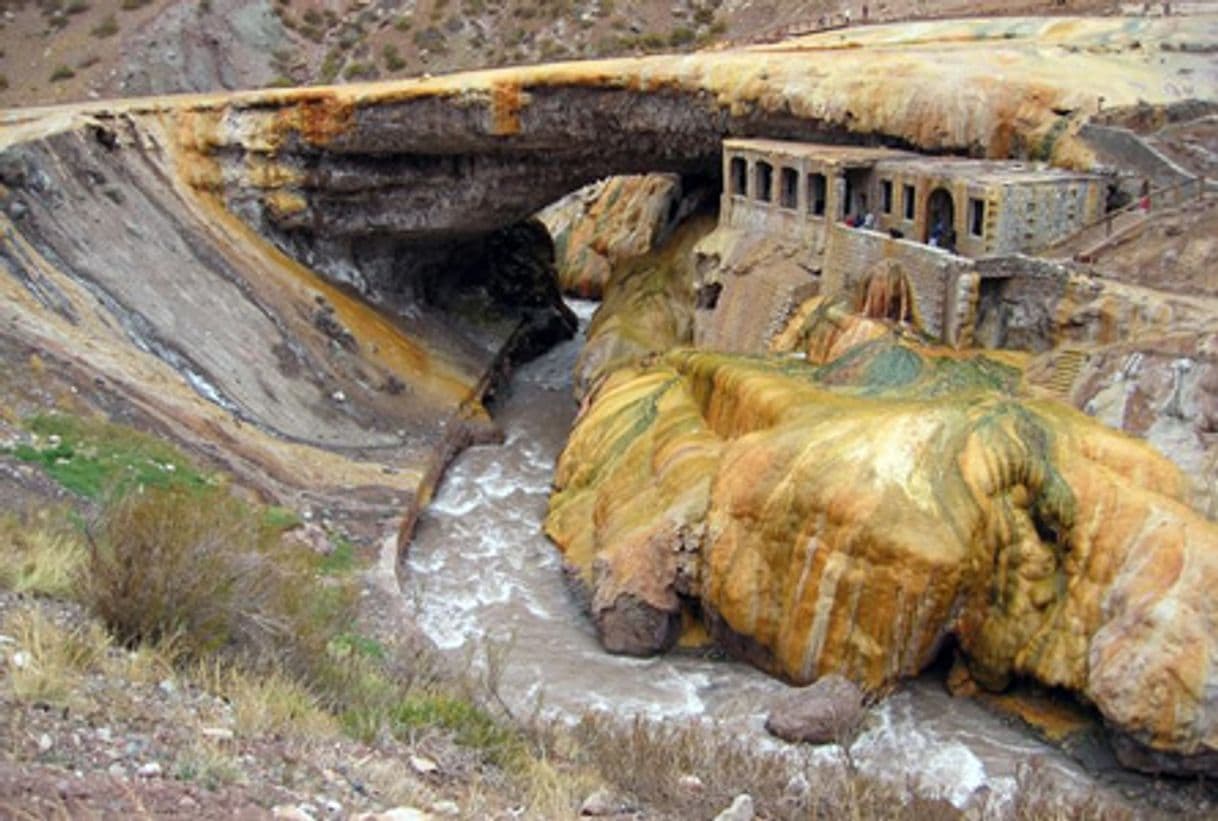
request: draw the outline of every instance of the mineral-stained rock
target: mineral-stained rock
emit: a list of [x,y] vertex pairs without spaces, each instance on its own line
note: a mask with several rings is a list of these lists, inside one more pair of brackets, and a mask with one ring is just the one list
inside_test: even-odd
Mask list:
[[845,742],[862,717],[864,694],[853,681],[835,674],[828,674],[810,685],[784,697],[772,707],[766,722],[766,728],[771,734],[788,741],[818,744]]
[[576,397],[581,399],[593,385],[617,368],[690,342],[693,328],[693,261],[691,249],[713,226],[713,218],[700,214],[681,224],[655,252],[616,266],[611,275],[603,302],[587,331],[587,342],[576,365],[574,380]]
[[[649,607],[657,621],[693,604],[724,644],[765,669],[800,684],[836,671],[872,691],[922,670],[953,635],[980,685],[998,690],[1016,675],[1072,690],[1092,701],[1110,723],[1151,749],[1189,756],[1218,749],[1218,610],[1208,592],[1218,583],[1218,529],[1182,502],[1187,484],[1177,469],[1146,446],[1055,402],[1020,398],[1017,370],[982,357],[921,348],[888,336],[856,346],[818,368],[798,359],[769,361],[682,350],[613,374],[598,388],[560,460],[547,528],[603,608],[622,599]],[[663,650],[667,634],[649,649]]]
[[554,237],[559,277],[564,292],[584,298],[601,298],[611,274],[621,263],[643,256],[662,244],[681,216],[683,191],[679,176],[668,174],[649,174],[612,177],[571,194],[538,215]]

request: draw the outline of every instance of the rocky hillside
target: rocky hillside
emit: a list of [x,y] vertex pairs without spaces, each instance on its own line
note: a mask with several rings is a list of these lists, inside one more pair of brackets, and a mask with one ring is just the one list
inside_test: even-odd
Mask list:
[[0,6],[0,106],[32,105],[96,98],[273,86],[340,83],[534,62],[700,49],[726,42],[758,41],[866,18],[873,21],[960,15],[1109,12],[1118,6],[1109,0],[1027,0],[977,3],[960,0],[895,0],[867,2],[771,0],[651,0],[635,3],[592,0],[266,0],[5,0]]

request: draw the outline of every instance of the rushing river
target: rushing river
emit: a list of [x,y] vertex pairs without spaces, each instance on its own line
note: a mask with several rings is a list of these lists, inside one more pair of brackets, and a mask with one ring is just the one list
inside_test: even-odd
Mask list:
[[[541,532],[554,466],[576,412],[571,393],[571,371],[583,341],[582,334],[517,371],[510,394],[496,415],[507,437],[503,445],[470,447],[451,465],[431,505],[420,519],[407,561],[403,590],[425,632],[443,649],[459,653],[485,642],[511,642],[502,689],[508,702],[525,709],[541,695],[547,708],[572,717],[594,708],[626,717],[642,714],[659,719],[706,717],[726,724],[763,747],[775,744],[762,729],[768,703],[789,688],[751,667],[682,654],[643,660],[608,655],[599,646],[590,623],[566,588],[558,552]],[[1050,767],[1059,786],[1085,787],[1090,778],[1060,753],[964,699],[952,699],[937,680],[926,679],[908,684],[875,709],[851,750],[862,768],[913,783],[927,795],[947,798],[960,807],[982,787],[992,810],[1010,806],[1017,768],[1035,758]],[[597,304],[573,302],[584,328]]]

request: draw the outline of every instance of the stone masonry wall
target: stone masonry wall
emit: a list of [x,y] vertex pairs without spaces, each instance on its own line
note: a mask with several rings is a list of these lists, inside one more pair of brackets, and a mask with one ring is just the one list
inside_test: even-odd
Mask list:
[[881,261],[887,259],[895,260],[907,274],[914,288],[916,307],[926,331],[937,336],[944,336],[949,297],[959,276],[972,270],[974,262],[939,249],[907,240],[895,239],[881,233],[835,225],[829,230],[824,263],[824,279],[823,292],[827,294],[856,294],[867,274]]
[[1013,349],[1040,352],[1052,347],[1058,322],[1057,313],[1070,285],[1070,270],[1058,263],[1019,255],[976,260],[976,269],[981,278],[982,295],[975,322],[977,333],[974,341],[984,347]]
[[1059,182],[1004,186],[1000,206],[993,227],[988,229],[987,247],[1002,253],[1022,251],[1032,253],[1072,234],[1101,216],[1103,212],[1103,187],[1093,180],[1064,180]]

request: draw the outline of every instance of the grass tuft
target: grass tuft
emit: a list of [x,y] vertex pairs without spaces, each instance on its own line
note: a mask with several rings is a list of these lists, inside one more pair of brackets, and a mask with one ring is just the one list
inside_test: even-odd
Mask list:
[[0,516],[0,586],[18,593],[27,593],[66,599],[74,597],[77,580],[88,554],[79,537],[65,530],[54,530],[41,523],[24,522],[14,514]]
[[19,701],[44,703],[63,707],[74,705],[79,699],[79,681],[82,675],[100,666],[110,645],[109,636],[95,623],[68,628],[61,626],[34,605],[14,611],[6,617],[0,631],[15,640],[15,650],[9,654],[6,680],[12,696]]
[[271,734],[322,737],[330,737],[338,733],[338,721],[320,706],[317,698],[297,681],[277,671],[259,675],[253,675],[232,667],[225,669],[212,666],[209,673],[196,673],[195,680],[203,683],[207,690],[223,696],[232,705],[235,728],[240,736],[253,737]]

